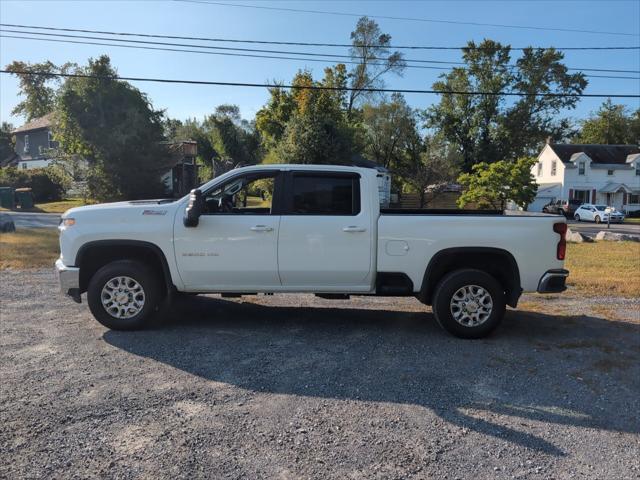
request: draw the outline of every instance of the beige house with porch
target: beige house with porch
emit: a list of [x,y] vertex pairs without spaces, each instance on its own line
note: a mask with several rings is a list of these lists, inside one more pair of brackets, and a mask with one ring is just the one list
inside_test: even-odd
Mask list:
[[539,186],[536,198],[529,206],[529,211],[541,211],[543,206],[553,200],[562,199],[577,199],[585,203],[605,204],[626,212],[640,210],[640,148],[636,145],[602,145],[556,144],[548,143],[538,155],[538,161],[532,168],[532,173]]

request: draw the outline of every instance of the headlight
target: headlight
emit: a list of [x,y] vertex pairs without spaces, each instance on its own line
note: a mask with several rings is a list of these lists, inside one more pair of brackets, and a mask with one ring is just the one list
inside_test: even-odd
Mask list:
[[63,218],[65,219],[61,219],[61,221],[60,226],[69,227],[75,225],[76,221],[74,218]]

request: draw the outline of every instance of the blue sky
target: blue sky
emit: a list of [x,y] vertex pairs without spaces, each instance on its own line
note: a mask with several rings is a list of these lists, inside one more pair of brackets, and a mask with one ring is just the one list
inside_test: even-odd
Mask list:
[[[384,32],[392,34],[392,44],[462,46],[468,41],[489,38],[515,46],[637,46],[640,42],[640,1],[543,1],[263,1],[227,0],[227,3],[331,11],[360,14],[437,19],[487,23],[631,33],[636,35],[612,35],[434,23],[387,19],[376,19]],[[357,17],[301,13],[171,1],[76,1],[0,0],[0,18],[6,23],[174,35],[293,41],[347,43]],[[15,60],[38,62],[48,59],[57,64],[69,61],[84,64],[88,58],[107,53],[121,76],[156,77],[218,81],[263,83],[275,80],[289,81],[298,69],[308,67],[320,78],[324,64],[285,60],[261,59],[140,50],[112,47],[62,44],[0,37],[0,62],[3,66]],[[251,118],[269,97],[266,89],[137,83],[138,87],[147,94],[156,108],[165,110],[173,118],[202,117],[221,103],[239,104],[244,118]],[[636,51],[566,52],[565,63],[570,67],[640,70],[640,52]],[[407,69],[403,77],[388,76],[387,87],[403,89],[429,89],[439,74],[438,70]],[[3,73],[0,77],[0,118],[19,125],[23,119],[10,116],[10,111],[18,101],[17,80]],[[640,82],[635,80],[591,78],[587,93],[640,93]],[[407,58],[460,61],[459,51],[408,51]],[[584,98],[576,109],[564,114],[574,118],[583,118],[598,107],[602,100]],[[309,51],[317,53],[348,53],[346,48],[265,46],[272,49]],[[436,95],[407,94],[407,99],[414,108],[424,108],[437,101]],[[639,99],[615,100],[636,109],[640,106]]]

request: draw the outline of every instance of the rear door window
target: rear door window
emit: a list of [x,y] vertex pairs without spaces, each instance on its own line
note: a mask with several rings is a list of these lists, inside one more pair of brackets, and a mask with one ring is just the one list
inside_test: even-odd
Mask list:
[[294,173],[291,180],[291,199],[289,213],[296,215],[357,215],[360,211],[360,199],[359,176],[349,174],[345,175],[309,174]]

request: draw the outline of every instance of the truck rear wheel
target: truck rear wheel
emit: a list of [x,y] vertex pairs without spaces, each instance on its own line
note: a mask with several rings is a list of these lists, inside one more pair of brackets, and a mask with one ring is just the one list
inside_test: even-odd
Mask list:
[[90,280],[87,291],[87,298],[90,310],[98,322],[110,329],[119,330],[132,330],[139,329],[147,325],[152,318],[161,300],[161,288],[157,279],[152,270],[140,262],[129,260],[120,260],[108,264],[99,269]]
[[484,271],[473,269],[461,269],[450,273],[441,280],[436,288],[432,303],[434,315],[440,326],[448,332],[460,338],[482,338],[491,333],[501,322],[506,309],[505,296],[502,286],[494,277]]

